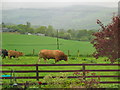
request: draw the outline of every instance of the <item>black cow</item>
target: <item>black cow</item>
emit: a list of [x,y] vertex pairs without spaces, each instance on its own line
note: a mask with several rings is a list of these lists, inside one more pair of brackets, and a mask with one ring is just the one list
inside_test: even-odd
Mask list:
[[1,51],[0,49],[0,54],[1,52],[2,59],[6,58],[7,55],[8,57],[8,51],[6,49],[2,49]]

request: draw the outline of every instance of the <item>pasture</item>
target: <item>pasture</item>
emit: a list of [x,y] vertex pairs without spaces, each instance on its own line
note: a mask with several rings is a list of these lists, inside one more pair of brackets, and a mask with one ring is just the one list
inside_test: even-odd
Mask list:
[[[7,58],[2,60],[2,64],[36,64],[37,60],[38,60],[38,56],[35,55],[38,55],[39,50],[44,49],[49,49],[53,50],[57,49],[57,45],[56,38],[49,37],[45,36],[25,35],[20,34],[8,33],[3,33],[2,36],[2,48],[9,50],[15,50],[23,52],[26,56],[23,56],[18,60],[14,58],[10,60],[10,59]],[[107,58],[106,57],[102,57],[98,59],[96,59],[93,57],[87,57],[87,56],[92,54],[95,50],[91,43],[90,42],[78,41],[69,40],[59,39],[60,49],[61,50],[67,54],[69,49],[69,54],[73,56],[69,56],[68,61],[69,62],[62,61],[55,63],[58,64],[80,64],[84,63],[89,64],[110,64],[110,61],[103,61]],[[80,70],[83,68],[80,66],[75,66],[73,69],[73,66],[56,66],[58,67],[52,66],[41,66],[40,65],[39,70]],[[35,67],[4,67],[3,65],[2,70],[35,70]],[[107,67],[99,66],[87,66],[86,69],[93,69],[97,70],[98,69],[107,69],[105,70],[114,69],[118,69],[118,66],[105,66]],[[96,72],[96,75],[118,75],[118,72]],[[33,73],[15,73],[16,77],[23,76],[34,76],[37,74]],[[116,86],[114,86],[119,84],[101,84],[101,87],[110,88],[116,88]],[[101,78],[101,81],[116,81],[119,79],[117,78],[112,77],[108,78]],[[43,58],[39,64],[54,64],[54,59],[47,60],[47,63],[44,62],[43,60]],[[34,79],[17,79],[18,82],[33,81],[37,81]],[[45,76],[49,74],[54,74],[52,73],[42,73],[38,74],[41,76]],[[79,50],[80,51],[80,55],[79,57],[75,57],[77,56],[77,51]],[[27,56],[33,54],[33,49],[35,50],[34,55],[36,56]],[[71,72],[67,73],[69,76],[74,74],[72,73],[74,72]],[[8,78],[7,80],[3,79],[3,82],[9,82]],[[9,73],[2,73],[5,74],[11,74]],[[119,62],[115,62],[116,65]],[[60,74],[59,72],[58,75]],[[42,82],[42,79],[41,80]]]
[[[3,33],[2,36],[2,48],[4,48],[8,50],[13,50],[17,49],[15,50],[20,51],[24,53],[26,54],[24,55],[29,55],[33,54],[33,49],[35,50],[34,54],[37,55],[38,55],[39,50],[44,49],[48,49],[53,50],[57,49],[57,39],[52,37],[42,36],[29,35],[25,35],[10,33]],[[59,39],[60,49],[61,50],[65,53],[67,54],[69,49],[71,55],[77,55],[77,51],[79,50],[80,51],[80,55],[88,55],[92,54],[95,50],[90,42],[79,41],[69,40]]]

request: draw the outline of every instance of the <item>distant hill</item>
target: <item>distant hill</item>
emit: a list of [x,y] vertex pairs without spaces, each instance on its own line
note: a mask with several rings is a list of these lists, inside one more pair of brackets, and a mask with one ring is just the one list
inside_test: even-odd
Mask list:
[[76,6],[72,6],[60,8],[56,8],[38,9],[27,9],[23,8],[19,9],[5,10],[3,10],[3,22],[7,23],[20,24],[24,24],[28,21],[29,23],[30,21],[32,25],[43,25],[48,26],[46,25],[51,25],[56,28],[59,29],[96,29],[100,26],[96,24],[96,19],[100,19],[102,22],[106,24],[110,22],[114,12],[117,12],[117,8],[113,8],[93,6],[87,6],[83,5],[81,6],[74,5]]

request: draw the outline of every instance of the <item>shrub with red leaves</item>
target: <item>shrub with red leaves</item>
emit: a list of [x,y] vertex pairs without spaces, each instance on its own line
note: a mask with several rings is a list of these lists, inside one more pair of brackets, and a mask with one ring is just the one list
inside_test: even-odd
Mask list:
[[93,36],[97,37],[91,42],[96,49],[96,52],[93,53],[93,56],[96,57],[97,60],[100,56],[104,57],[104,56],[108,57],[108,58],[112,64],[113,63],[117,60],[116,59],[120,58],[120,44],[119,46],[120,42],[120,16],[114,16],[112,19],[112,23],[111,23],[106,26],[103,25],[100,20],[97,20],[97,25],[98,23],[101,27],[101,31],[100,29],[99,32],[94,33]]
[[[84,88],[99,88],[100,86],[100,76],[97,77],[99,78],[94,78],[94,77],[87,79],[84,78],[83,73],[74,72],[74,75],[80,76],[82,76],[77,79],[80,81],[75,80],[78,81],[75,83],[80,84],[80,88],[82,86],[84,86]],[[88,71],[85,72],[86,76],[91,76],[89,75],[93,76],[96,76],[96,73],[91,73]],[[75,88],[77,87],[72,87]],[[71,84],[71,86],[72,86],[72,85]]]
[[43,84],[41,83],[43,82],[38,82],[39,85]]

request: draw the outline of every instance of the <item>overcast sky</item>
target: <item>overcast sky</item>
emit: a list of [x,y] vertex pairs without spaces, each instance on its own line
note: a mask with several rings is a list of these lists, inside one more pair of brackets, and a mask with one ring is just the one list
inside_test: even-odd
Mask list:
[[108,7],[118,7],[118,4],[119,0],[104,0],[102,3],[101,0],[2,0],[2,7],[0,8],[4,9],[8,9],[23,8],[43,8],[58,7],[66,7],[72,5],[94,5]]
[[[1,0],[4,2],[101,2],[101,0]],[[118,2],[120,0],[103,0],[103,2]]]

